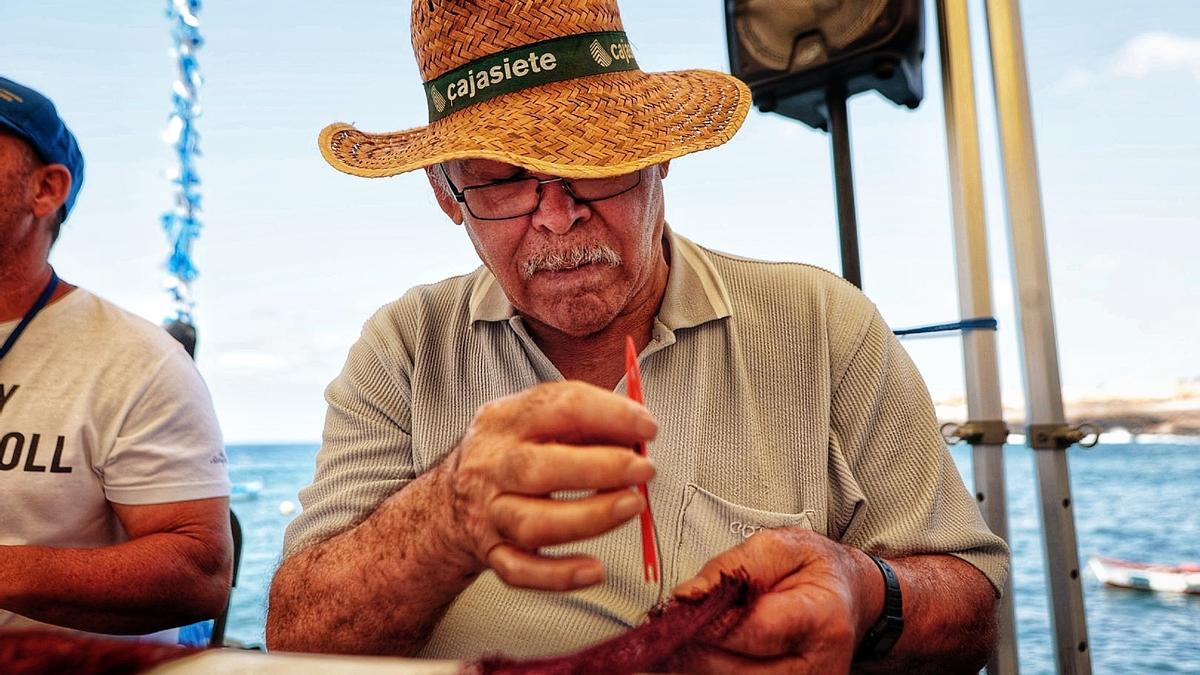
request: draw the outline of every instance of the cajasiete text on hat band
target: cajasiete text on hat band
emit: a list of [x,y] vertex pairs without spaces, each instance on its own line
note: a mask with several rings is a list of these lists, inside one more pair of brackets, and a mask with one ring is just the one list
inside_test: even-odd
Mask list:
[[472,62],[425,83],[430,122],[436,121],[465,108],[501,95],[550,83],[587,76],[639,69],[626,34],[620,31],[587,33],[551,39],[498,52]]

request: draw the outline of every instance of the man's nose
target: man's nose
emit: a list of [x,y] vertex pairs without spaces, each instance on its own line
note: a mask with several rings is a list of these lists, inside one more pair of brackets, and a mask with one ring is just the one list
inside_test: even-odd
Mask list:
[[589,205],[575,201],[562,180],[553,180],[540,185],[540,200],[538,208],[532,215],[531,225],[535,228],[542,228],[554,234],[562,235],[570,231],[576,224],[590,216]]

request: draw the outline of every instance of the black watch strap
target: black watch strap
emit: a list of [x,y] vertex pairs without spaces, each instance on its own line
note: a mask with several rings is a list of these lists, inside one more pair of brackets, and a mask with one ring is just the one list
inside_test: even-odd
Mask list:
[[903,630],[903,611],[901,590],[898,578],[889,564],[877,556],[870,556],[881,571],[885,585],[884,605],[882,615],[869,630],[860,643],[856,655],[856,660],[869,660],[881,658],[887,654],[898,640]]

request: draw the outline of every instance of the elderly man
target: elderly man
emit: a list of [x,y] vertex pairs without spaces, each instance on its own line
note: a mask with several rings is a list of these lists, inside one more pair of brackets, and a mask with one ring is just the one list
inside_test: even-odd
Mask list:
[[0,630],[25,628],[56,629],[105,634],[138,635],[174,642],[178,626],[218,615],[223,609],[230,589],[232,550],[228,510],[229,487],[222,441],[207,391],[184,349],[159,328],[59,279],[48,263],[49,251],[83,184],[83,159],[75,140],[48,99],[30,88],[0,77]]
[[[319,138],[324,156],[338,169],[360,176],[386,176],[424,166],[441,209],[466,231],[484,265],[474,273],[414,289],[373,316],[327,394],[329,409],[314,482],[300,494],[306,509],[289,527],[283,561],[272,584],[268,645],[278,649],[469,658],[498,651],[522,657],[574,650],[638,624],[661,596],[658,585],[644,583],[637,515],[648,506],[631,487],[647,480],[664,579],[679,597],[703,593],[723,572],[742,568],[763,592],[746,620],[723,640],[698,650],[697,670],[844,672],[856,657],[865,669],[978,670],[991,644],[995,596],[1007,572],[1007,547],[986,529],[942,442],[920,376],[873,306],[850,285],[815,267],[747,260],[707,250],[673,232],[664,221],[663,189],[670,159],[726,142],[747,114],[750,94],[737,80],[714,72],[643,73],[636,67],[613,0],[527,2],[418,0],[413,3],[413,43],[424,78],[432,124],[424,128],[376,136],[333,124]],[[627,399],[623,347],[627,335],[637,344],[647,404],[643,408]],[[649,461],[629,449],[649,440]]]

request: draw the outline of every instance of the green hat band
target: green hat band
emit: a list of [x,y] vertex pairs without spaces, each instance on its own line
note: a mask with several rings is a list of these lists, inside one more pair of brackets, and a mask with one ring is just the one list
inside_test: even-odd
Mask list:
[[509,93],[554,82],[599,74],[634,70],[638,67],[626,34],[620,31],[587,33],[548,40],[489,55],[425,83],[430,122],[437,121],[472,105]]

